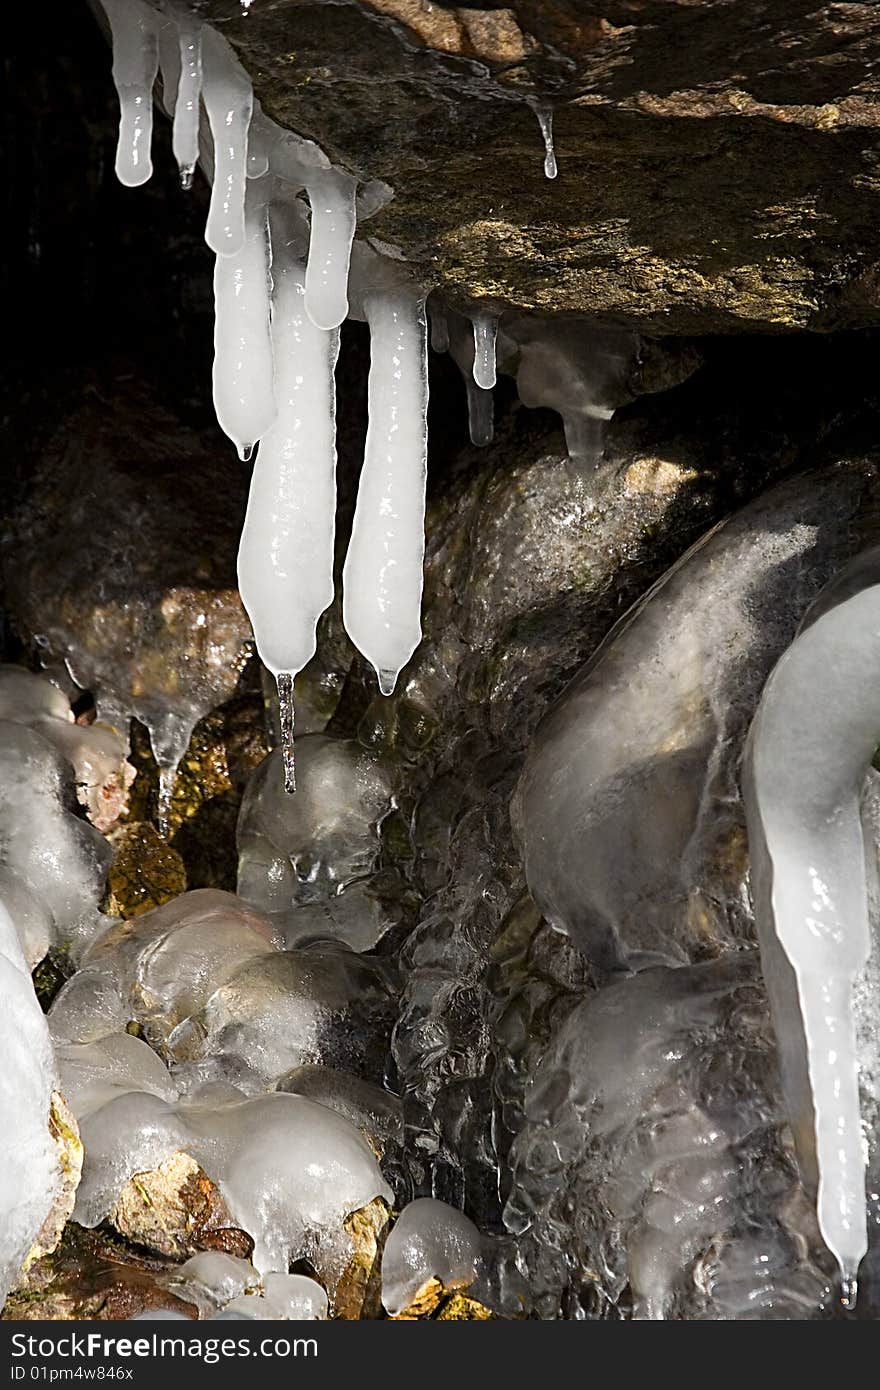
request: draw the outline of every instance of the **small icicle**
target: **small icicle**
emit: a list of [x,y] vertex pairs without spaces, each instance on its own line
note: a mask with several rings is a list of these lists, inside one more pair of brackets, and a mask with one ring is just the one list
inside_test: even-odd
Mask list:
[[348,315],[348,284],[351,249],[356,223],[356,180],[333,168],[310,173],[306,185],[311,207],[311,230],[305,286],[306,309],[315,326],[328,330],[338,327]]
[[272,339],[278,416],[262,440],[254,468],[238,559],[239,591],[251,621],[260,658],[275,678],[293,678],[315,654],[317,619],[334,599],[333,569],[335,508],[335,368],[339,343],[339,330],[323,331],[314,325],[305,310],[304,268],[299,257],[304,246],[295,203],[272,207],[273,281]]
[[351,538],[343,572],[343,618],[349,637],[377,671],[383,695],[392,693],[397,676],[421,640],[420,612],[423,577],[425,492],[427,459],[427,325],[423,299],[416,286],[407,284],[367,292],[363,305],[371,335],[371,362],[368,387],[369,424]]
[[497,318],[487,314],[476,314],[473,319],[474,347],[475,352],[473,368],[473,376],[476,384],[486,390],[491,390],[496,382],[496,340],[498,324]]
[[195,166],[199,156],[200,97],[202,85],[201,30],[199,26],[182,25],[179,32],[180,73],[174,110],[173,127],[173,152],[179,168],[181,185],[186,190],[191,188]]
[[476,384],[472,377],[468,376],[466,380],[469,432],[471,441],[475,446],[484,447],[492,442],[494,435],[494,400],[492,392],[485,390]]
[[249,182],[245,241],[236,256],[216,256],[214,280],[215,302],[215,353],[213,375],[213,396],[218,422],[236,446],[242,459],[249,459],[254,445],[271,426],[276,414],[273,384],[273,360],[270,336],[269,259],[265,181]]
[[159,833],[163,838],[167,838],[170,826],[170,816],[177,771],[176,765],[163,764],[159,769],[159,783],[157,813],[157,821]]
[[279,700],[281,733],[281,744],[285,791],[289,794],[295,793],[296,787],[294,732],[295,716],[293,685],[293,677],[290,673],[282,672],[277,676],[276,681]]
[[140,0],[101,0],[112,32],[113,54],[113,79],[120,101],[120,119],[115,168],[118,179],[124,186],[137,187],[146,182],[152,174],[151,145],[153,113],[153,87],[158,70],[158,16]]
[[857,1305],[858,1293],[858,1279],[854,1276],[845,1276],[841,1278],[839,1299],[841,1307],[847,1311],[854,1311]]
[[433,352],[444,353],[449,350],[450,340],[447,314],[444,307],[432,304],[430,312],[430,339]]
[[248,136],[253,107],[253,96],[250,80],[225,41],[210,25],[202,29],[202,93],[213,140],[214,175],[206,235],[207,244],[219,255],[233,255],[241,248],[244,238],[244,213]]
[[553,114],[552,109],[544,107],[534,107],[535,113],[539,124],[545,147],[544,171],[546,179],[556,179],[558,170],[555,154],[553,138]]

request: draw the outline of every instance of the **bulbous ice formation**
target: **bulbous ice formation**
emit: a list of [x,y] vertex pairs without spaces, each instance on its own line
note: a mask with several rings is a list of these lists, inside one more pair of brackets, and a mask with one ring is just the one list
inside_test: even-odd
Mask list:
[[423,295],[416,286],[400,281],[365,290],[362,306],[370,328],[369,425],[351,538],[343,571],[343,614],[346,629],[355,645],[376,669],[382,694],[392,694],[399,674],[421,640],[421,609],[425,495],[427,468],[427,327]]
[[382,1259],[382,1303],[392,1317],[402,1312],[413,1303],[420,1292],[431,1280],[437,1280],[446,1289],[466,1287],[474,1282],[481,1265],[481,1240],[478,1228],[460,1211],[436,1199],[420,1198],[411,1202],[404,1208],[387,1238]]
[[815,1188],[820,1231],[842,1270],[844,1303],[854,1302],[857,1270],[867,1247],[864,1143],[859,1104],[859,1079],[853,990],[868,961],[871,945],[865,851],[861,814],[862,788],[880,739],[880,586],[872,585],[826,609],[803,629],[768,679],[749,737],[744,782],[756,916],[786,1089],[804,1177]]
[[51,1098],[56,1083],[54,1058],[46,1021],[35,996],[30,975],[17,935],[16,925],[2,899],[3,888],[0,883],[0,1030],[3,1064],[0,1073],[0,1109],[6,1118],[5,1139],[0,1147],[0,1301],[2,1305],[61,1188],[61,1169],[49,1129]]

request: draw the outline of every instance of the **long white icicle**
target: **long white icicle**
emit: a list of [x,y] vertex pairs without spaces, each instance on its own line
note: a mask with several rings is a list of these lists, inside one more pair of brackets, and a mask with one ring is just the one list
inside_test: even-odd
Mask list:
[[427,326],[423,295],[413,286],[376,289],[365,294],[364,308],[371,335],[371,360],[368,391],[369,423],[351,539],[344,568],[344,626],[355,645],[376,669],[382,694],[391,695],[399,673],[421,640],[421,606],[427,447]]
[[233,255],[239,250],[244,239],[244,208],[249,127],[253,110],[253,95],[250,80],[225,41],[208,24],[201,30],[202,92],[214,146],[214,169],[211,200],[205,240],[218,255]]
[[222,429],[235,443],[241,458],[248,459],[255,445],[272,426],[276,413],[273,383],[273,360],[269,321],[269,254],[266,197],[268,180],[253,180],[248,183],[245,240],[236,255],[218,255],[215,264],[215,354],[213,374],[213,397],[217,417]]
[[750,735],[743,774],[753,887],[763,964],[779,1045],[783,1080],[805,1180],[816,1188],[820,1231],[842,1272],[842,1301],[849,1307],[855,1302],[857,1270],[867,1247],[864,1144],[861,1124],[853,985],[869,961],[870,943],[866,870],[860,799],[866,773],[880,740],[880,586],[870,587],[823,613],[801,633],[770,675]]
[[259,656],[278,682],[281,703],[286,787],[294,789],[292,680],[315,653],[317,619],[332,602],[335,505],[335,370],[340,334],[316,327],[306,310],[306,273],[298,254],[296,211],[289,204],[271,210],[273,293],[272,339],[278,416],[261,442],[253,472],[238,561],[239,591],[252,623]]
[[192,23],[181,23],[178,40],[179,44],[180,73],[174,110],[172,143],[174,155],[180,171],[181,184],[186,189],[190,188],[199,154],[200,101],[202,84],[201,27]]
[[306,188],[311,206],[311,230],[305,286],[307,312],[319,328],[329,329],[338,327],[348,315],[347,291],[352,243],[356,224],[356,181],[340,171],[330,168],[308,173]]
[[152,173],[151,147],[153,116],[153,87],[158,70],[158,15],[140,0],[101,0],[111,28],[113,51],[113,78],[120,102],[120,119],[115,168],[119,181],[130,188],[140,186],[150,178]]

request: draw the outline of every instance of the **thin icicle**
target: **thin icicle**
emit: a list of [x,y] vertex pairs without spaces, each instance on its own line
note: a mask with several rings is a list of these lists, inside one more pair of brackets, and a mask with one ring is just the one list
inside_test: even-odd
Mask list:
[[476,314],[473,320],[474,350],[473,376],[477,385],[485,390],[491,390],[496,384],[496,340],[498,325],[498,319],[488,314]]
[[214,274],[215,316],[213,395],[218,422],[237,447],[242,459],[249,458],[255,445],[271,427],[276,414],[273,384],[273,361],[270,335],[269,280],[269,257],[266,200],[266,181],[251,181],[248,186],[245,240],[235,256],[217,255]]
[[329,329],[338,327],[348,315],[348,284],[351,250],[356,222],[356,180],[334,168],[309,173],[306,186],[311,206],[311,231],[306,278],[306,309],[318,328]]
[[207,244],[219,255],[233,255],[241,248],[244,237],[244,213],[248,136],[253,107],[253,96],[250,80],[226,42],[209,25],[202,29],[202,92],[214,146],[214,175],[206,235]]
[[158,15],[140,0],[101,0],[112,32],[113,54],[113,78],[120,101],[120,119],[115,168],[118,179],[124,186],[137,187],[146,182],[152,174],[151,146],[153,114],[153,87],[158,70]]
[[181,184],[185,190],[191,187],[195,166],[199,156],[199,136],[200,102],[202,83],[201,26],[183,23],[178,33],[180,71],[173,120],[173,152],[179,168]]
[[432,304],[430,311],[430,336],[431,348],[438,353],[444,353],[449,350],[450,340],[448,320],[445,308],[441,305]]
[[355,645],[376,669],[382,694],[391,695],[399,673],[421,640],[420,618],[424,545],[424,517],[427,453],[427,325],[423,297],[413,285],[367,291],[363,305],[371,335],[371,361],[368,390],[369,418],[365,453],[351,537],[344,569],[343,615],[346,629]]
[[285,791],[289,794],[296,793],[295,744],[294,740],[295,730],[295,711],[293,687],[293,677],[291,673],[283,672],[278,675],[276,680],[279,702],[282,762]]
[[278,681],[293,678],[315,654],[317,620],[332,601],[335,509],[335,368],[339,344],[338,330],[323,331],[314,325],[305,310],[305,271],[300,258],[296,207],[287,205],[272,208],[273,280],[272,340],[278,416],[262,440],[254,468],[238,560],[239,589],[251,621],[260,658]]
[[558,170],[555,154],[553,136],[553,114],[552,109],[544,107],[534,107],[535,113],[539,124],[545,147],[544,174],[547,179],[556,179]]
[[471,441],[475,446],[484,447],[492,442],[494,435],[494,400],[492,392],[479,387],[473,379],[469,377],[466,379],[469,433]]

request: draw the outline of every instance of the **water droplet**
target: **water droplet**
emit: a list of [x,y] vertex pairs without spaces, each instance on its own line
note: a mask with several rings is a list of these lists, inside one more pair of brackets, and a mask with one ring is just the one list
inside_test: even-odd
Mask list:
[[250,444],[238,445],[238,455],[241,461],[246,463],[250,461],[253,455],[254,446]]
[[378,672],[378,680],[380,692],[385,696],[391,696],[395,688],[397,677],[397,673],[388,669],[380,669]]
[[296,791],[294,732],[295,714],[293,684],[293,677],[290,673],[282,672],[277,677],[276,682],[280,707],[281,743],[285,791],[291,795]]

